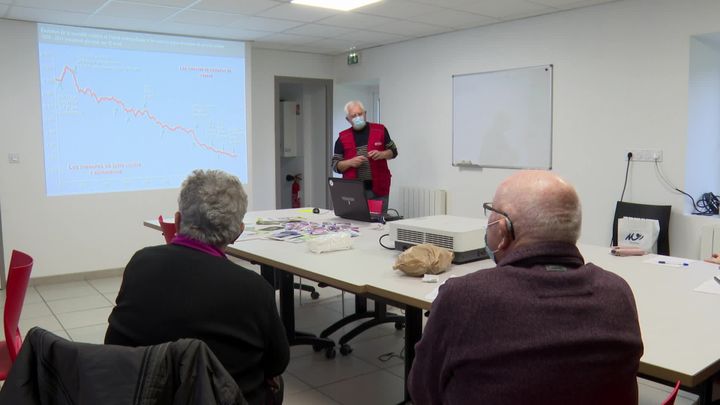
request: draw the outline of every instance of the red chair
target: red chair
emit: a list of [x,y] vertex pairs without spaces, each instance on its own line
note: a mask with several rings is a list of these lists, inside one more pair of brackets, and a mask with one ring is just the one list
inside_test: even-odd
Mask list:
[[17,356],[22,344],[22,336],[18,327],[20,317],[26,293],[33,262],[32,257],[20,251],[13,250],[10,263],[7,282],[6,295],[4,311],[4,327],[5,341],[0,342],[0,380],[6,379],[11,367]]
[[170,244],[176,233],[176,226],[174,222],[164,222],[161,214],[158,219],[163,235],[167,244]]
[[678,380],[673,390],[670,394],[662,403],[662,405],[674,405],[674,403],[678,394],[680,388],[681,382]]

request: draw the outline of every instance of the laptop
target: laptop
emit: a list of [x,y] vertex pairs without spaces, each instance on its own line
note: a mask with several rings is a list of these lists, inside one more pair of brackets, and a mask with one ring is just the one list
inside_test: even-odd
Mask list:
[[371,215],[369,209],[363,182],[360,180],[354,180],[331,177],[328,180],[328,184],[335,214],[339,217],[357,221],[372,222],[382,221],[382,216]]

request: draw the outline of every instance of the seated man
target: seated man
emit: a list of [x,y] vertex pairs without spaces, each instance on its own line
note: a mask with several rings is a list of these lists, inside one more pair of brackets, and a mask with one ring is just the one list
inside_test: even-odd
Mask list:
[[636,375],[643,349],[635,302],[631,289],[623,279],[592,264],[586,264],[575,244],[580,234],[581,214],[580,202],[573,187],[552,173],[543,171],[523,171],[505,180],[497,189],[493,203],[484,205],[488,219],[486,250],[497,263],[497,267],[450,279],[441,288],[432,308],[422,339],[416,346],[416,357],[409,378],[409,390],[414,404],[638,404]]
[[179,198],[179,212],[174,215],[178,229],[177,235],[169,245],[148,247],[136,252],[126,267],[115,307],[111,313],[104,343],[131,346],[153,345],[183,338],[196,338],[204,341],[235,380],[250,404],[265,404],[267,395],[273,390],[276,399],[282,399],[282,393],[270,388],[270,382],[284,371],[289,361],[289,347],[285,331],[277,312],[274,290],[260,275],[237,265],[227,259],[223,251],[225,246],[235,241],[244,229],[243,220],[247,206],[247,197],[238,178],[220,171],[210,170],[206,171],[196,170],[183,183]]

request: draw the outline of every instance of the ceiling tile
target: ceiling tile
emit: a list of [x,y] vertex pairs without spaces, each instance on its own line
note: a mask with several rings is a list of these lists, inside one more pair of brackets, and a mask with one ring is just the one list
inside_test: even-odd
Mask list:
[[160,21],[176,13],[182,9],[172,7],[149,5],[145,5],[140,3],[120,1],[112,1],[98,11],[97,15],[102,15],[143,20]]
[[147,20],[143,20],[124,17],[119,17],[107,15],[100,15],[96,14],[88,17],[83,25],[100,28],[106,28],[123,30],[138,31],[156,32],[160,33],[153,23],[153,25],[149,24]]
[[410,17],[426,14],[439,12],[445,8],[419,3],[415,3],[405,0],[386,0],[378,3],[375,3],[352,11],[363,14],[376,15],[387,17],[402,19],[406,19]]
[[286,33],[291,34],[296,34],[328,38],[334,37],[338,35],[345,34],[354,31],[354,29],[325,25],[314,24],[306,24],[287,30]]
[[76,12],[90,14],[94,12],[102,6],[108,0],[70,0],[66,1],[48,0],[15,0],[14,2],[10,1],[5,3],[11,3],[15,6],[34,8],[38,8]]
[[264,32],[248,31],[237,29],[232,29],[225,27],[217,27],[201,25],[194,25],[167,21],[158,25],[157,29],[163,32],[178,35],[185,35],[207,37],[212,38],[233,40],[250,41],[256,38],[266,36],[270,33]]
[[[197,0],[136,0],[137,3],[141,3],[149,5],[158,5],[174,7],[183,8],[189,6]],[[107,2],[106,0],[102,3]]]
[[330,25],[348,28],[364,29],[382,24],[394,24],[400,20],[390,18],[353,13],[343,13],[321,20],[319,23],[326,25]]
[[535,14],[540,14],[554,11],[555,9],[525,0],[484,0],[480,2],[472,0],[450,0],[454,4],[447,7],[457,9],[461,11],[466,11],[500,19],[504,19]]
[[276,32],[280,32],[302,25],[303,23],[295,21],[277,19],[260,17],[242,16],[236,16],[228,26],[244,29]]
[[372,30],[381,32],[394,34],[411,37],[421,37],[450,31],[451,28],[410,21],[399,21],[392,24],[384,24],[371,28]]
[[532,2],[553,7],[564,10],[568,9],[579,8],[595,5],[606,3],[614,2],[620,0],[584,0],[580,1],[576,0],[531,0]]
[[223,12],[251,15],[276,6],[282,3],[277,1],[267,0],[203,0],[191,7],[194,9]]
[[186,9],[170,17],[167,21],[189,24],[194,24],[216,26],[220,26],[228,24],[237,19],[237,15],[216,12]]
[[500,20],[493,18],[472,13],[458,11],[450,9],[446,9],[437,13],[413,17],[409,20],[443,26],[458,29],[464,29],[499,22]]
[[387,43],[400,41],[408,39],[408,37],[392,34],[372,31],[364,30],[359,30],[347,34],[343,34],[338,36],[339,39],[350,39],[360,43],[368,44]]
[[6,17],[12,19],[50,23],[70,25],[85,25],[86,19],[91,15],[87,14],[68,12],[53,10],[49,10],[34,8],[11,6],[6,13]]
[[313,22],[338,14],[338,12],[333,11],[316,7],[306,6],[286,3],[281,5],[268,9],[257,14],[259,16],[297,21]]
[[306,44],[319,40],[315,37],[277,33],[262,38],[262,42],[273,42],[289,44]]

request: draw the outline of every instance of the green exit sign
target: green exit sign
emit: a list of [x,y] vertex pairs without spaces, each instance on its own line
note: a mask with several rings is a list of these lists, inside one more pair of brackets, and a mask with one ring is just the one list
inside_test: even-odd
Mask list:
[[347,57],[347,64],[349,65],[358,64],[359,62],[359,53],[355,52],[350,52]]

